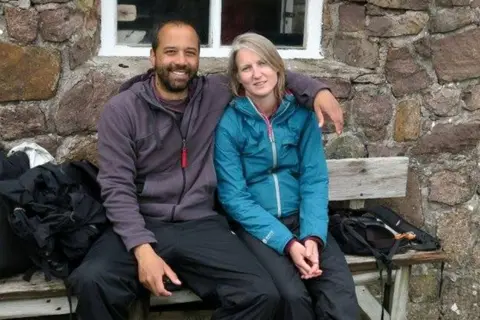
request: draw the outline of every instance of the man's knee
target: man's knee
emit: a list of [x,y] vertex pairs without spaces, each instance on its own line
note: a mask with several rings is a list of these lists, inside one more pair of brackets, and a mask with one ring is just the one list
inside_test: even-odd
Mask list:
[[88,292],[92,293],[91,290],[98,290],[102,288],[102,284],[108,276],[106,269],[98,265],[99,264],[91,263],[94,261],[88,261],[87,263],[83,263],[73,271],[67,279],[67,283],[69,287],[73,290],[76,295],[80,295],[84,293],[88,294]]
[[255,288],[249,288],[247,292],[248,300],[252,303],[256,303],[260,304],[265,308],[272,309],[270,310],[275,310],[279,305],[281,300],[281,296],[279,292],[275,286],[272,281],[262,281],[255,286]]

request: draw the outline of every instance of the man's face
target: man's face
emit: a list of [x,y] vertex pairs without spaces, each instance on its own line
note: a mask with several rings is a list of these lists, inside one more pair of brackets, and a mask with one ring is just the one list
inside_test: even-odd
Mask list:
[[195,76],[198,70],[199,62],[199,41],[198,36],[194,29],[187,25],[180,25],[168,24],[161,29],[158,35],[159,44],[156,51],[151,50],[150,60],[158,76],[159,83],[161,87],[168,92],[177,93],[186,91],[190,80]]

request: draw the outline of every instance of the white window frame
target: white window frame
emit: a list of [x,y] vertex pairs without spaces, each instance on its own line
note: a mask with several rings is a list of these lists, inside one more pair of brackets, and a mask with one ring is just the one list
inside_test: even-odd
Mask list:
[[[279,52],[283,59],[319,59],[323,58],[321,45],[323,0],[306,0],[306,4],[304,30],[304,48],[280,48]],[[117,0],[103,0],[101,3],[101,44],[99,54],[101,56],[128,56],[145,57],[149,56],[150,51],[150,47],[136,47],[124,45],[119,45],[116,43],[117,35]],[[200,57],[212,57],[219,58],[228,56],[230,51],[230,46],[221,45],[221,10],[222,0],[210,0],[210,14],[209,43],[208,47],[202,47],[200,51]]]

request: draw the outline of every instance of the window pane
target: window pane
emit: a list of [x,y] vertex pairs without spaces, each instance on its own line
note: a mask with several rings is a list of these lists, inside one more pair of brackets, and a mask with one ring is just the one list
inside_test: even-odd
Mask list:
[[187,20],[193,24],[199,34],[202,45],[208,43],[209,20],[209,0],[118,0],[119,10],[117,20],[117,43],[120,44],[134,46],[147,46],[151,44],[152,28],[158,22],[173,17]]
[[221,38],[222,44],[231,44],[235,36],[250,31],[256,32],[265,36],[278,46],[303,46],[304,25],[305,15],[305,4],[306,0],[222,0],[222,29]]

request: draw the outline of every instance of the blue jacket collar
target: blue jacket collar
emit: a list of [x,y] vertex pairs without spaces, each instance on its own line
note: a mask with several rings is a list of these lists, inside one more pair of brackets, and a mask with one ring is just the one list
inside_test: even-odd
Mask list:
[[[248,97],[244,96],[238,96],[233,99],[230,104],[234,108],[245,115],[262,120],[263,120],[262,116],[253,103]],[[296,106],[296,101],[294,96],[290,93],[286,93],[283,98],[275,113],[272,115],[272,119],[279,119],[290,114]]]

